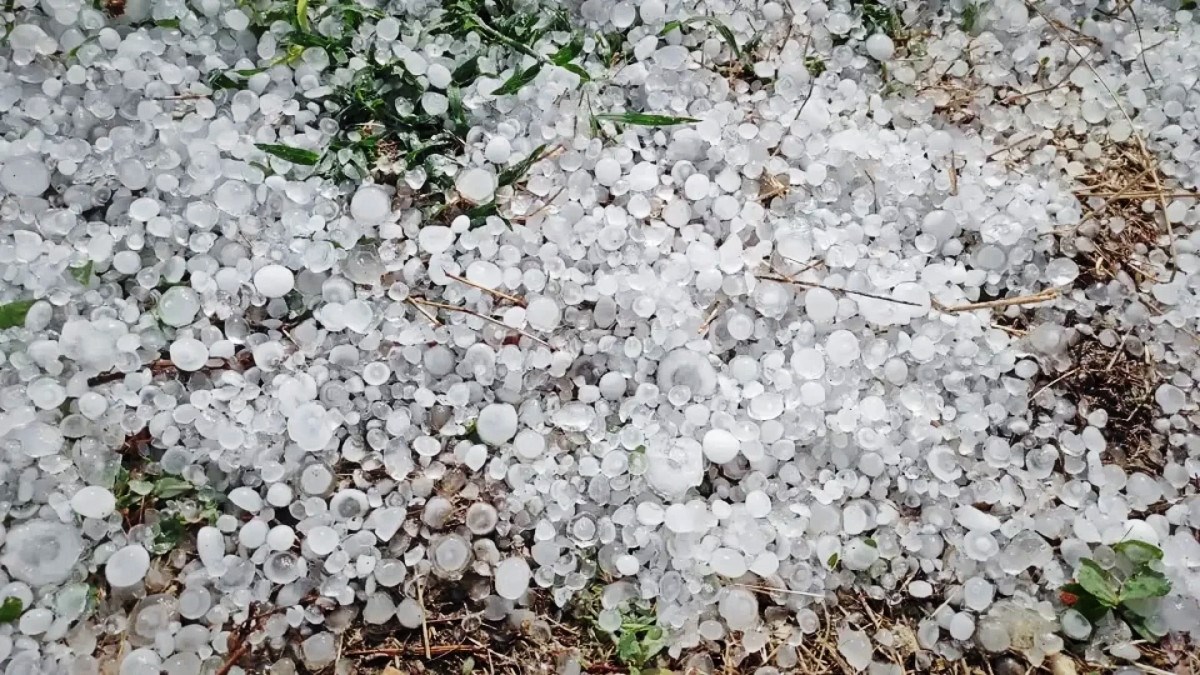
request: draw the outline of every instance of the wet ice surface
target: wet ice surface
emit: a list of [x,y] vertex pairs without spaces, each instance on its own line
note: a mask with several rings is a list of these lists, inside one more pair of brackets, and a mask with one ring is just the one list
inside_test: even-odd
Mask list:
[[[1036,663],[1071,640],[1095,663],[1137,657],[1136,636],[1123,621],[1086,618],[1057,594],[1086,560],[1125,574],[1116,545],[1133,539],[1157,546],[1170,591],[1146,621],[1153,632],[1195,633],[1200,626],[1197,407],[1197,165],[1196,25],[1192,13],[1135,1],[1140,24],[1070,5],[999,0],[964,12],[905,9],[894,17],[905,35],[846,3],[585,2],[567,14],[588,77],[500,49],[475,83],[454,80],[479,39],[421,37],[439,3],[395,3],[365,20],[347,44],[382,55],[424,88],[415,105],[433,117],[462,113],[466,126],[450,157],[411,166],[386,156],[348,181],[264,152],[262,144],[321,149],[333,143],[339,118],[320,105],[365,65],[314,46],[290,53],[284,26],[250,32],[251,15],[234,2],[129,4],[121,19],[74,0],[5,9],[8,40],[0,45],[0,503],[0,594],[21,604],[20,620],[0,624],[0,661],[7,672],[211,673],[225,664],[226,635],[255,605],[286,608],[253,641],[299,645],[283,657],[317,670],[337,660],[350,611],[371,625],[422,626],[418,584],[462,584],[487,621],[519,617],[536,593],[561,606],[598,585],[605,599],[597,623],[616,631],[631,604],[654,609],[672,653],[768,652],[785,669],[843,591],[920,608],[915,638],[925,659],[1013,648]],[[1102,186],[1077,196],[1078,179],[1109,161],[1155,157],[1167,195]],[[832,633],[839,658],[858,671],[887,660],[887,636],[847,623]],[[1101,350],[1092,369],[1153,374],[1109,396],[1075,391],[1083,344]],[[698,121],[646,126],[591,115],[629,110]],[[312,28],[333,40],[341,26],[312,9]],[[601,55],[594,34],[617,35],[620,56]],[[512,72],[532,73],[526,86],[497,95]],[[1129,242],[1126,263],[1112,262],[1111,241]],[[515,180],[510,173],[528,156],[545,154]],[[747,52],[739,59],[715,24]],[[1108,198],[1130,207],[1113,217]]]

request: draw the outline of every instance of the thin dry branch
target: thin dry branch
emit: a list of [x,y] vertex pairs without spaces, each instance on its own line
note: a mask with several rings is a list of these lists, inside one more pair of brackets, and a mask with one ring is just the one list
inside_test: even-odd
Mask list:
[[952,306],[946,306],[936,300],[932,301],[934,308],[944,313],[953,313],[1018,305],[1025,305],[1041,303],[1056,299],[1059,295],[1059,291],[1054,289],[1048,289],[1035,294],[984,301]]
[[507,301],[522,307],[526,307],[526,301],[522,298],[508,294],[503,292],[477,283],[456,275],[446,272],[446,276],[465,285],[472,287],[490,294],[496,297]]
[[758,274],[755,278],[783,283],[788,283],[807,288],[818,288],[832,292],[859,296],[882,301],[895,303],[915,307],[924,307],[918,303],[856,290],[828,286],[820,283],[803,281],[776,274]]
[[434,307],[448,311],[453,311],[466,314],[481,319],[530,339],[551,349],[555,348],[550,343],[527,332],[517,328],[510,326],[499,320],[485,315],[467,308],[410,296],[408,299],[412,302],[431,307]]

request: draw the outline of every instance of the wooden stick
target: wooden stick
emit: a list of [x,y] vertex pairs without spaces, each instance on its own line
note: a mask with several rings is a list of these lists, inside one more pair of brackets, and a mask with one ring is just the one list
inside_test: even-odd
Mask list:
[[701,335],[705,333],[719,314],[722,307],[723,302],[719,299],[715,304],[712,310],[707,316],[696,333]]
[[410,300],[416,303],[449,311],[453,311],[463,313],[478,318],[519,334],[547,347],[551,349],[555,349],[552,345],[546,341],[520,329],[509,326],[501,321],[466,308],[448,304],[410,296]]
[[427,318],[435,327],[439,327],[443,325],[437,318],[437,317],[418,304],[410,297],[409,297],[404,300],[411,305],[419,312]]
[[1053,300],[1059,296],[1059,292],[1054,289],[1048,289],[1037,294],[992,300],[947,307],[938,302],[933,303],[935,308],[945,313],[956,313],[981,309],[1032,304]]
[[526,301],[522,298],[517,297],[482,285],[471,281],[465,278],[447,272],[443,272],[446,276],[466,285],[488,293],[522,307],[526,307]]
[[450,645],[432,645],[427,647],[427,651],[417,646],[410,646],[394,648],[381,648],[358,650],[345,652],[345,656],[363,656],[367,657],[380,656],[421,656],[425,654],[425,658],[465,652],[474,653],[485,651],[482,648],[467,644],[454,644]]

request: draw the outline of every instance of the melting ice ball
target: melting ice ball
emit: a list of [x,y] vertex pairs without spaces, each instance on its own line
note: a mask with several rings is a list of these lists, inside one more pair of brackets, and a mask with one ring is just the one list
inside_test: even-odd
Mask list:
[[83,551],[83,542],[76,528],[67,524],[43,520],[31,520],[12,528],[6,537],[0,561],[14,578],[36,587],[65,581]]

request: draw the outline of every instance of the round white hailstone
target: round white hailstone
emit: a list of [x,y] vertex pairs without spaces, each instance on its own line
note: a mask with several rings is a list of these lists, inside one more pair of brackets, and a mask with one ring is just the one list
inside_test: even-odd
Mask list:
[[355,193],[351,200],[350,207],[350,214],[354,219],[369,225],[378,224],[387,218],[391,209],[391,200],[386,190],[378,185],[370,184],[361,186]]
[[197,552],[200,560],[210,572],[220,574],[225,572],[224,558],[225,554],[225,541],[224,536],[218,528],[210,526],[201,527],[197,534]]
[[396,607],[390,596],[385,593],[377,592],[368,596],[362,615],[365,622],[369,624],[378,625],[385,623],[395,616]]
[[758,623],[758,602],[754,594],[749,591],[738,588],[725,588],[720,591],[720,598],[718,602],[718,611],[730,629],[737,630],[748,630],[754,628]]
[[546,441],[543,435],[530,429],[524,429],[517,433],[513,441],[513,448],[516,454],[523,459],[528,460],[533,460],[538,458],[545,452],[546,446]]
[[442,253],[452,247],[455,239],[455,235],[451,228],[445,226],[429,225],[422,227],[418,235],[418,242],[423,252],[434,254]]
[[922,580],[914,580],[909,584],[908,589],[909,594],[915,598],[921,599],[930,597],[933,593],[933,587],[929,582]]
[[476,204],[481,204],[491,201],[497,188],[496,177],[491,172],[477,168],[472,168],[461,173],[456,180],[456,189],[463,198],[469,202]]
[[1122,535],[1121,541],[1138,541],[1147,543],[1157,547],[1160,543],[1160,536],[1157,530],[1144,520],[1136,519],[1129,519],[1120,528]]
[[263,503],[262,499],[258,492],[254,489],[249,487],[242,486],[233,489],[228,495],[230,502],[245,511],[255,513],[261,510]]
[[131,218],[144,223],[149,221],[159,214],[161,208],[159,202],[153,198],[143,197],[135,200],[130,204],[128,212]]
[[702,445],[704,456],[711,462],[718,464],[723,464],[733,460],[737,455],[740,448],[740,441],[731,433],[723,429],[710,429],[703,437]]
[[12,577],[36,587],[59,583],[67,579],[83,550],[83,541],[75,527],[63,523],[43,520],[30,520],[13,527],[8,532],[0,553],[0,561]]
[[713,552],[709,558],[709,562],[714,572],[728,578],[735,578],[740,577],[746,573],[748,568],[744,555],[739,551],[730,548],[722,547]]
[[290,549],[295,541],[295,532],[290,526],[284,525],[278,525],[271,528],[267,534],[266,541],[268,547],[274,551],[284,551]]
[[267,264],[254,273],[254,284],[258,292],[268,298],[278,298],[283,297],[293,290],[295,281],[292,271],[282,265],[274,264]]
[[178,338],[172,343],[169,351],[172,363],[181,371],[190,372],[197,371],[204,367],[209,355],[207,346],[200,341],[193,338]]
[[441,578],[455,580],[460,578],[467,569],[472,559],[473,551],[470,542],[464,537],[457,534],[450,534],[434,538],[430,544],[429,555],[434,573]]
[[332,553],[338,546],[340,542],[338,534],[333,528],[326,526],[318,526],[311,529],[308,533],[305,540],[310,549],[316,554],[323,556]]
[[609,157],[605,157],[598,160],[593,171],[597,182],[604,186],[612,186],[621,178],[622,172],[620,163],[615,158]]
[[105,518],[115,510],[116,500],[111,491],[99,486],[87,486],[76,492],[72,497],[70,503],[73,510],[83,517],[96,519]]
[[518,418],[516,409],[512,405],[504,403],[495,403],[487,406],[481,411],[476,423],[476,430],[479,437],[483,442],[493,446],[505,444],[517,433]]
[[523,558],[511,557],[503,561],[496,566],[494,573],[496,592],[500,597],[510,600],[517,600],[523,596],[528,589],[531,578],[531,573],[529,565]]
[[[1062,613],[1060,617],[1060,624],[1063,632],[1068,638],[1081,641],[1086,640],[1090,635],[1092,631],[1092,624],[1083,614],[1074,609],[1069,608]],[[951,627],[953,632],[953,623]]]
[[199,295],[191,287],[181,286],[173,286],[165,291],[159,300],[156,308],[159,316],[168,326],[179,327],[190,324],[195,318],[200,309]]
[[497,288],[503,281],[503,273],[501,269],[493,263],[486,261],[474,261],[467,266],[466,273],[466,278],[475,283],[488,288]]
[[311,402],[297,407],[288,418],[288,436],[302,448],[311,452],[322,449],[331,439],[335,430],[327,419],[327,410],[319,403]]
[[488,141],[484,151],[484,156],[486,160],[494,164],[501,165],[505,164],[510,159],[512,152],[512,148],[508,139],[502,136],[494,136]]
[[826,289],[820,288],[813,288],[805,292],[804,298],[806,313],[813,322],[823,324],[832,322],[836,315],[838,304],[838,299],[833,293]]
[[895,49],[893,41],[888,35],[881,33],[875,33],[868,37],[866,41],[866,48],[869,55],[873,58],[879,61],[885,61],[893,57]]
[[772,507],[770,496],[761,490],[752,490],[745,496],[745,503],[747,514],[755,518],[763,518],[770,514]]
[[110,585],[116,588],[127,588],[140,582],[145,578],[150,566],[150,555],[141,545],[132,544],[119,550],[109,557],[105,565],[105,573],[106,579]]
[[26,155],[6,160],[0,170],[0,186],[10,193],[18,196],[29,197],[35,197],[40,195],[48,189],[50,184],[50,172],[45,163],[38,157],[31,155]]
[[692,201],[697,201],[707,197],[710,186],[710,180],[706,175],[697,173],[690,176],[685,180],[684,187],[685,196]]
[[260,547],[266,542],[266,538],[269,530],[269,525],[264,521],[258,518],[254,518],[242,526],[238,533],[238,543],[252,550]]
[[557,302],[548,297],[540,296],[529,301],[526,310],[526,320],[531,328],[545,332],[550,332],[557,328],[561,319],[561,310]]
[[1155,390],[1155,399],[1165,415],[1173,415],[1184,409],[1187,405],[1187,396],[1182,389],[1169,383],[1163,383]]

